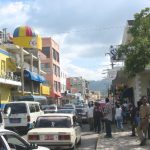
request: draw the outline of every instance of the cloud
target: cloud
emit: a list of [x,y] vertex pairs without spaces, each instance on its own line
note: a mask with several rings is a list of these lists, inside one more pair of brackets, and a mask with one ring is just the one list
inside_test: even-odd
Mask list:
[[0,4],[0,14],[1,22],[0,27],[3,28],[8,28],[9,32],[11,29],[11,33],[14,29],[14,28],[18,26],[18,25],[22,25],[26,24],[26,23],[28,19],[27,10],[28,12],[29,6],[30,5],[25,4],[22,2],[9,2],[11,3],[7,3],[4,5]]
[[0,12],[1,22],[0,27],[3,28],[5,27],[12,31],[19,25],[28,25],[36,29],[43,36],[51,36],[59,44],[61,57],[61,61],[64,66],[70,75],[78,76],[82,76],[89,79],[98,79],[102,78],[102,71],[104,67],[105,63],[110,64],[110,61],[108,55],[106,58],[105,53],[109,52],[110,45],[116,45],[120,44],[122,39],[124,27],[128,19],[133,19],[133,15],[138,12],[142,9],[150,5],[150,1],[146,0],[136,2],[127,0],[117,0],[113,1],[107,0],[66,0],[13,0],[8,1],[0,2]]

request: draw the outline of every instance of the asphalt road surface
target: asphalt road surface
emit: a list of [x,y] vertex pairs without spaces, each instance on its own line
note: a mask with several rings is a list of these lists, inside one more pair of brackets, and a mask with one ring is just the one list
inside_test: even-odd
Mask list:
[[88,125],[86,123],[84,126],[83,124],[82,130],[82,134],[81,141],[82,139],[81,145],[77,147],[77,150],[95,150],[97,142],[98,136],[98,134],[94,132],[90,132],[89,129]]

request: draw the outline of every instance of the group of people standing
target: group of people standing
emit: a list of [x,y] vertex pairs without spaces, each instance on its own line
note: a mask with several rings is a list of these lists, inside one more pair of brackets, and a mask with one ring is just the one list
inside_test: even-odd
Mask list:
[[[136,108],[134,104],[132,104],[130,108],[131,116],[132,133],[131,136],[136,136],[136,131],[141,143],[140,142],[140,146],[142,146],[146,145],[146,139],[148,131],[149,126],[150,124],[149,125],[150,113],[150,107],[146,97],[144,96],[137,102],[137,106]],[[150,137],[150,132],[149,135]]]
[[112,113],[112,105],[107,97],[105,100],[106,103],[104,107],[101,104],[97,102],[89,104],[88,115],[89,124],[90,128],[90,131],[94,130],[94,131],[99,133],[104,129],[104,125],[105,125],[105,129],[106,133],[105,137],[108,138],[112,137],[111,129]]
[[105,130],[106,134],[105,137],[108,138],[112,137],[111,125],[113,120],[115,120],[116,127],[120,130],[124,130],[123,124],[126,124],[130,118],[132,130],[132,134],[129,136],[136,136],[136,132],[139,137],[141,142],[140,145],[142,146],[146,144],[147,131],[148,132],[149,130],[149,139],[150,137],[150,125],[149,121],[150,117],[150,106],[145,96],[144,96],[137,102],[137,106],[131,103],[130,104],[126,102],[125,103],[121,105],[120,103],[115,103],[115,106],[111,104],[108,98],[105,99],[106,104],[104,105],[106,106],[100,105],[102,104],[97,102],[89,104],[88,115],[90,131],[94,131],[100,133],[104,128],[105,126]]

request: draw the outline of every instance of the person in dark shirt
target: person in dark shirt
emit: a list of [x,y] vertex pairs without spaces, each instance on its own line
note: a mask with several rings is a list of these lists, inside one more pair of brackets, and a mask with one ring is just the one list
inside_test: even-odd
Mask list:
[[100,133],[101,129],[101,122],[102,116],[102,112],[100,108],[100,106],[98,102],[96,102],[94,108],[93,112],[94,122],[94,126],[95,132],[96,132]]

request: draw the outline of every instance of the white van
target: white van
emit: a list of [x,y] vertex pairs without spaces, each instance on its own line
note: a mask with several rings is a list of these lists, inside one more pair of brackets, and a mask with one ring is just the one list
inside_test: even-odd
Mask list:
[[[20,129],[26,131],[33,127],[36,121],[37,117],[45,113],[40,109],[40,105],[39,102],[20,101],[13,101],[15,102],[11,102],[5,105],[4,110],[4,120],[5,128],[14,129]],[[10,111],[8,114],[8,110]]]

